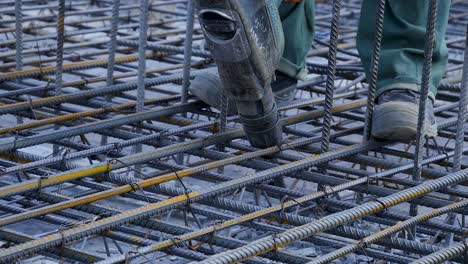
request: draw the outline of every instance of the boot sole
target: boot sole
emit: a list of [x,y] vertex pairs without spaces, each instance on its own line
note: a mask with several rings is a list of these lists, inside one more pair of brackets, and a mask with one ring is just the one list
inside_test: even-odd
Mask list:
[[[417,135],[418,115],[419,109],[418,105],[404,102],[388,102],[381,105],[377,105],[373,116],[372,129],[372,136],[375,138],[396,141],[407,141],[414,140]],[[424,135],[431,137],[437,136],[437,124],[428,125],[427,123],[424,130]]]

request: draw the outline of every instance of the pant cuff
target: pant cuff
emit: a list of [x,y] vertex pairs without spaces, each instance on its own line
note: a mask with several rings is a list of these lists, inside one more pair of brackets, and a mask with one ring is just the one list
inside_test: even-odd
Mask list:
[[294,78],[298,80],[303,80],[303,81],[307,79],[308,72],[306,68],[302,67],[299,66],[295,64],[284,58],[281,58],[279,66],[277,69],[280,72],[292,78]]
[[[399,89],[404,89],[419,92],[421,91],[421,85],[413,83],[397,82],[389,84],[388,84],[381,87],[377,89],[376,94],[376,98],[382,94],[390,90]],[[435,101],[435,96],[430,87],[428,96],[434,101]]]

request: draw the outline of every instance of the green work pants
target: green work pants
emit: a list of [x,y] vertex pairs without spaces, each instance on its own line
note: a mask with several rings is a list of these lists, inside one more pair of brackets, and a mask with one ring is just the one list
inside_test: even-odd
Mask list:
[[[408,89],[419,91],[421,83],[424,56],[425,36],[429,5],[429,0],[387,0],[386,4],[383,35],[377,87],[377,96],[389,89]],[[306,0],[298,4],[285,3],[277,0],[285,38],[285,48],[278,71],[299,79],[304,77],[305,60],[312,43],[314,35],[314,0]],[[430,96],[434,97],[437,91],[437,87],[444,74],[448,58],[448,53],[445,41],[445,34],[448,22],[450,0],[438,0],[438,7],[432,73],[430,85]],[[369,76],[375,33],[377,4],[377,0],[363,0],[356,44],[366,73]]]

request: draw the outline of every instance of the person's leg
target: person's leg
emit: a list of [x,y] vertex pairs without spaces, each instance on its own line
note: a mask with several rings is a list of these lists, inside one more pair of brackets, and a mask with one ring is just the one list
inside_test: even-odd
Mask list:
[[[429,5],[429,0],[387,0],[385,14],[383,35],[377,87],[377,96],[391,89],[409,89],[417,92],[420,90],[424,57],[425,36]],[[430,97],[435,98],[437,87],[444,74],[448,58],[448,52],[445,40],[445,34],[448,22],[450,0],[438,0],[435,43],[433,58],[432,76],[430,84]],[[369,75],[372,52],[374,43],[377,0],[364,0],[362,8],[357,41],[357,46],[362,62],[367,74]]]
[[[423,0],[387,0],[386,5],[381,53],[376,94],[377,96],[376,106],[372,121],[372,135],[376,138],[391,140],[404,141],[414,139],[418,132],[418,119],[421,83],[424,60],[425,38],[429,6],[429,1]],[[433,61],[429,95],[431,99],[427,102],[425,127],[422,132],[427,136],[432,137],[437,135],[437,126],[433,108],[437,87],[444,74],[448,58],[448,53],[445,41],[445,34],[448,22],[448,17],[450,4],[450,0],[439,0],[435,31],[435,45],[433,55]],[[362,8],[357,41],[357,47],[367,75],[369,76],[372,52],[374,43],[377,0],[364,0]]]
[[303,2],[295,4],[291,3],[287,3],[283,1],[279,1],[279,11],[285,38],[285,46],[282,58],[279,66],[278,71],[290,77],[298,79],[304,79],[306,74],[305,66],[306,56],[311,47],[314,36],[314,20],[315,0],[304,0]]

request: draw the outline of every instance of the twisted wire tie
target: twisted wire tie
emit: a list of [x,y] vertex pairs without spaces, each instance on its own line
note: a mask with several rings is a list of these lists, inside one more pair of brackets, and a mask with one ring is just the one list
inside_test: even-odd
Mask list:
[[212,246],[212,244],[218,231],[218,225],[222,224],[224,222],[220,220],[216,220],[214,223],[213,227],[212,228],[213,231],[211,233],[211,237],[208,244],[211,246]]
[[320,188],[320,192],[321,190],[324,194],[322,198],[328,198],[335,193],[334,189],[332,189],[334,188],[328,185],[321,185]]
[[42,192],[43,185],[42,181],[43,183],[43,180],[45,180],[49,178],[46,176],[41,176],[38,181],[38,189],[37,187],[38,192]]
[[281,212],[282,216],[285,212],[284,211],[285,209],[284,204],[289,201],[293,201],[294,202],[298,205],[302,207],[306,207],[306,205],[304,203],[300,202],[294,198],[287,196],[286,196],[281,199]]
[[357,245],[364,254],[368,260],[369,262],[370,260],[370,259],[366,251],[366,248],[370,245],[363,240],[359,241],[358,241]]
[[61,160],[60,158],[59,164],[63,165],[61,166],[67,167],[64,165],[66,165],[65,163],[66,157],[70,151],[70,148],[66,148],[62,153],[61,156]]
[[111,164],[116,164],[116,159],[112,159],[107,161],[107,165],[105,166],[107,166],[106,170],[104,174],[105,174],[108,179],[110,175],[109,175],[111,171]]
[[187,200],[186,206],[190,206],[191,202],[191,200],[190,193],[192,192],[191,189],[190,189],[184,184],[177,171],[178,170],[174,170],[174,173],[178,180],[181,184],[184,189],[184,192],[186,196]]
[[30,110],[35,120],[37,120],[38,119],[36,114],[34,110],[34,108],[32,102],[33,101],[30,95],[28,95],[27,98],[27,102]]
[[[113,147],[114,150],[118,152],[121,152],[123,148],[121,144],[122,143],[117,142],[113,142],[115,143],[112,143]],[[110,154],[111,150],[110,150],[106,153],[109,153],[106,155]]]
[[13,145],[11,152],[14,152],[16,149],[17,145],[17,141],[19,137],[20,136],[18,131],[15,130],[13,131],[8,132],[13,136],[14,136]]
[[139,189],[141,189],[141,186],[136,182],[131,182],[130,184],[129,182],[129,186],[132,188],[133,192],[135,192]]
[[175,246],[178,248],[181,248],[181,244],[182,246],[184,241],[179,237],[175,237],[170,239],[171,241],[174,245]]
[[369,185],[373,183],[377,183],[377,179],[373,178],[374,177],[367,176],[366,179],[366,188],[365,193],[368,194],[369,194]]

